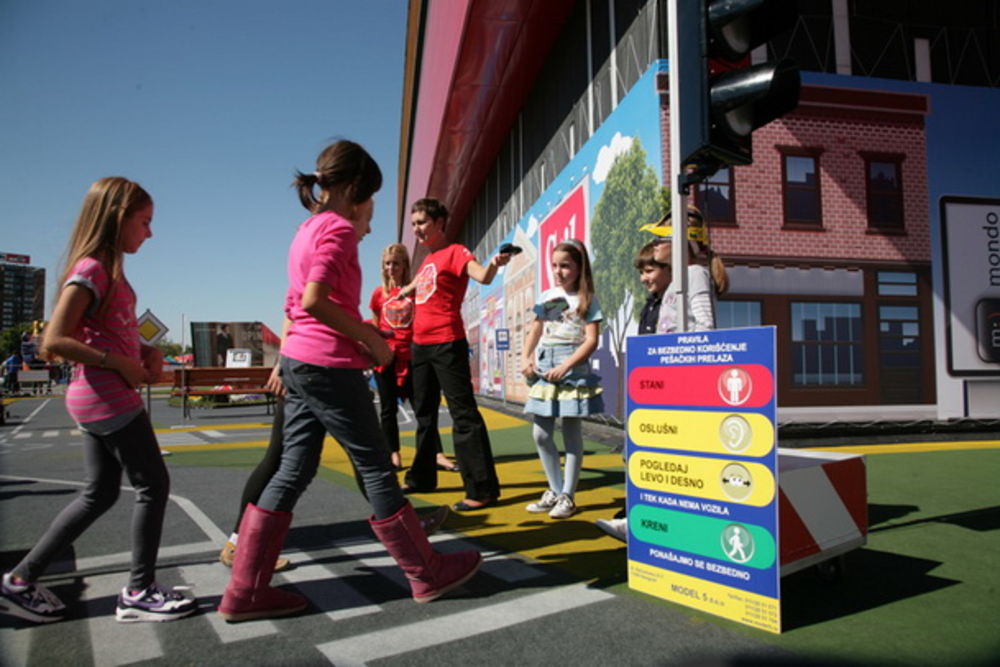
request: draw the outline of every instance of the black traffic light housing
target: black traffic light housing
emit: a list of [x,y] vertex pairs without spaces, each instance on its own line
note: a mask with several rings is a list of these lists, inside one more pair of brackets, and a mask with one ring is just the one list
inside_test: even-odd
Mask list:
[[699,180],[725,165],[745,165],[752,163],[752,132],[795,108],[798,104],[800,81],[799,68],[790,59],[751,66],[746,65],[750,51],[791,27],[797,16],[794,0],[675,0],[678,4],[679,19],[680,67],[687,85],[682,91],[685,121],[681,130],[682,165],[695,169],[694,180]]

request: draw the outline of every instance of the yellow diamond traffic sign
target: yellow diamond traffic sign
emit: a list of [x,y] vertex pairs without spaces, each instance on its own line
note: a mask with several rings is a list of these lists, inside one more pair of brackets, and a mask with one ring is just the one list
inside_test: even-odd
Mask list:
[[147,345],[155,345],[168,331],[167,326],[154,316],[148,308],[138,319],[138,329],[140,336]]

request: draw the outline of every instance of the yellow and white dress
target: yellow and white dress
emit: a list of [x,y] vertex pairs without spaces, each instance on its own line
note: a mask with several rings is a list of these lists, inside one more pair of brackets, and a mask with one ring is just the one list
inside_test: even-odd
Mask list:
[[584,332],[586,324],[604,320],[595,296],[592,300],[586,312],[582,317],[577,311],[579,300],[578,294],[569,294],[563,288],[557,287],[546,291],[534,308],[535,318],[543,322],[543,332],[536,350],[536,364],[538,375],[528,380],[530,386],[524,412],[549,417],[578,417],[601,413],[604,409],[600,377],[591,372],[589,359],[577,365],[559,382],[551,383],[543,377],[545,372],[557,366],[570,356],[585,340]]

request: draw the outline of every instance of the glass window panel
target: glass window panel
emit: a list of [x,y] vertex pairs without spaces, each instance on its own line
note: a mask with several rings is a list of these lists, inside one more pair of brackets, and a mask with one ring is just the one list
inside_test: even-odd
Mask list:
[[903,322],[902,325],[902,331],[903,335],[910,336],[919,336],[919,323],[913,322]]
[[791,321],[793,333],[793,382],[797,385],[829,385],[836,386],[860,384],[863,380],[861,369],[861,345],[855,342],[860,340],[860,305],[848,303],[810,302],[791,302]]
[[917,296],[917,285],[895,284],[879,284],[878,289],[878,294],[881,296]]
[[757,326],[761,325],[761,303],[753,301],[719,301],[716,308],[717,328],[728,328]]
[[913,321],[917,320],[919,311],[917,307],[901,306],[880,306],[879,311],[881,320],[906,320]]
[[879,190],[896,190],[898,186],[897,166],[895,163],[877,162],[870,162],[869,175],[873,187]]
[[888,368],[920,369],[920,356],[918,353],[904,352],[884,355],[881,360],[881,366]]
[[815,159],[811,157],[795,156],[786,156],[786,178],[789,183],[805,185],[815,185]]
[[915,273],[905,272],[888,272],[880,271],[878,274],[878,281],[881,283],[901,283],[916,284],[917,281]]
[[703,213],[711,220],[728,220],[732,219],[731,210],[732,205],[730,197],[730,188],[726,186],[709,185],[705,190],[701,199],[701,203],[703,207]]
[[790,221],[818,221],[819,217],[815,191],[811,190],[792,189],[787,191],[787,214]]

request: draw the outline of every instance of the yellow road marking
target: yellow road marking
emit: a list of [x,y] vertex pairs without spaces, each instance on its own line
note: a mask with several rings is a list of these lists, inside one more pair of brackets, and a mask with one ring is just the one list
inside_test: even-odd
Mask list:
[[834,450],[838,452],[868,454],[920,453],[926,452],[947,451],[1000,449],[1000,441],[953,441],[949,442],[907,443],[870,445],[862,445],[819,447],[811,447],[807,449],[827,451]]

